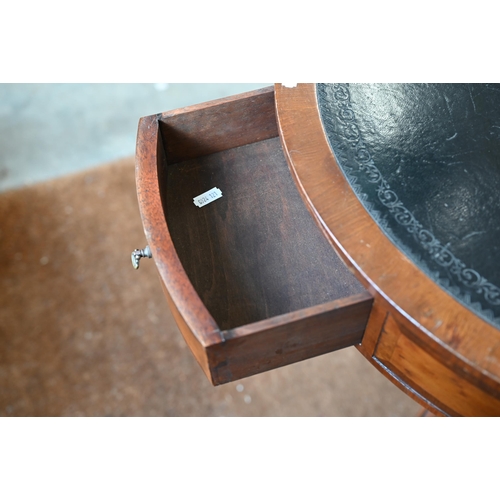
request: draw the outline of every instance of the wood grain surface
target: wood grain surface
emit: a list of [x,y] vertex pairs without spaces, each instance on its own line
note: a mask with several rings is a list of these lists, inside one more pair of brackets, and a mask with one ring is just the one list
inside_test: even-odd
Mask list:
[[264,140],[278,135],[276,121],[274,115],[274,94],[272,86],[240,95],[224,98],[163,113],[159,121],[160,130],[162,135],[167,162],[171,164],[181,161],[215,153],[228,149]]
[[[277,134],[273,89],[269,88],[214,102],[145,118],[140,121],[137,150],[137,178],[139,202],[146,236],[163,282],[167,297],[182,333],[204,371],[214,384],[220,384],[314,356],[360,343],[373,299],[349,271],[318,229],[303,203],[292,180]],[[193,198],[214,187],[222,189],[223,197],[201,208],[194,206]]]
[[[199,296],[221,329],[225,330],[290,312],[365,292],[362,286],[341,261],[316,226],[304,205],[291,178],[278,137],[171,165],[168,169],[166,204],[167,223],[173,242],[182,265]],[[201,208],[193,205],[193,198],[213,187],[222,189],[223,197]]]

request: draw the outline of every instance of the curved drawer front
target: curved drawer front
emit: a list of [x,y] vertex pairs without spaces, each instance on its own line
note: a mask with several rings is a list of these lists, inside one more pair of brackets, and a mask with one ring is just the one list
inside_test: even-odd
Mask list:
[[316,225],[303,203],[292,179],[278,137],[274,108],[274,91],[270,88],[142,119],[139,128],[137,151],[137,188],[145,232],[169,302],[181,331],[207,376],[215,384],[224,383],[361,342],[372,304],[371,297],[347,269]]

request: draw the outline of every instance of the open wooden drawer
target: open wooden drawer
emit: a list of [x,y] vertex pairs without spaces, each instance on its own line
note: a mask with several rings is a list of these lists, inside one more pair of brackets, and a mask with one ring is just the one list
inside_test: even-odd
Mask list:
[[[212,383],[217,385],[360,343],[372,305],[371,297],[342,262],[314,222],[298,193],[283,154],[276,124],[273,88],[267,88],[232,97],[143,118],[139,124],[136,167],[138,197],[146,238],[160,275],[164,291],[179,328],[197,360]],[[200,208],[194,204],[193,198],[214,187],[222,190],[222,197]]]

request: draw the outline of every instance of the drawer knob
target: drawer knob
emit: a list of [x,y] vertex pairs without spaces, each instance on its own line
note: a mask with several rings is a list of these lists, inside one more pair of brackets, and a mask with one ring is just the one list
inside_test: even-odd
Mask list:
[[150,249],[148,245],[143,249],[136,249],[132,252],[131,257],[132,264],[135,270],[139,268],[139,262],[142,257],[152,258],[152,254]]

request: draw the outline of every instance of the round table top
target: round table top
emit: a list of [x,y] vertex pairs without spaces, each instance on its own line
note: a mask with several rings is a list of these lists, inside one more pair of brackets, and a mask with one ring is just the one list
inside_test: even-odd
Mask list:
[[500,263],[497,258],[500,249],[500,85],[434,84],[318,84],[317,93],[321,120],[331,148],[343,173],[362,204],[392,242],[426,274],[463,304],[496,326],[500,326]]
[[284,149],[301,195],[326,236],[369,291],[415,331],[422,341],[434,341],[467,370],[475,371],[496,384],[500,382],[500,267],[496,259],[500,242],[500,85],[434,84],[302,84],[288,88],[277,83],[275,90],[278,122]]

